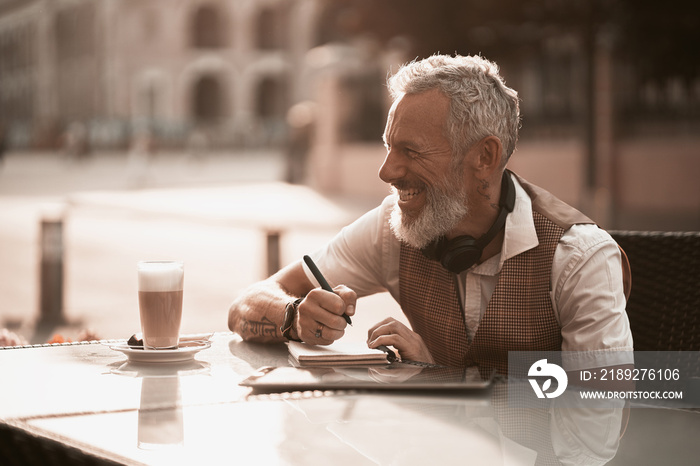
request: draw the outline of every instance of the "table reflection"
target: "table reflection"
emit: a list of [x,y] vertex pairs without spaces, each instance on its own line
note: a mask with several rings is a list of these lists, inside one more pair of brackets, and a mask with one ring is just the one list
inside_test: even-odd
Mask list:
[[141,395],[138,414],[137,445],[139,449],[150,450],[172,447],[184,446],[184,428],[181,377],[191,375],[207,373],[210,369],[209,363],[194,360],[180,363],[154,364],[126,362],[110,371],[117,375],[141,378]]
[[177,375],[169,377],[149,377],[143,378],[141,388],[141,400],[138,412],[138,447],[147,450],[171,446],[182,446],[184,442],[184,426],[182,410],[182,399],[180,381],[180,377]]
[[[388,393],[359,393],[353,395],[305,397],[301,392],[297,398],[281,397],[303,415],[305,426],[320,426],[367,459],[377,464],[432,464],[438,454],[441,464],[464,464],[472,460],[482,464],[552,465],[604,465],[614,458],[619,448],[622,407],[598,409],[576,405],[573,399],[550,402],[547,408],[518,408],[506,384],[496,384],[489,397],[476,397],[467,395],[433,396],[427,393],[401,396]],[[293,416],[283,430],[289,432],[305,430]],[[276,394],[265,394],[254,397],[276,399]],[[527,383],[522,387],[530,389]]]

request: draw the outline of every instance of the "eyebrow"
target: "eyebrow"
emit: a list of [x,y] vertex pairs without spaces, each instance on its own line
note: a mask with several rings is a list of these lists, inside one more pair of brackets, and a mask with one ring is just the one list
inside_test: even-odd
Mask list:
[[[397,147],[402,147],[407,148],[413,150],[420,153],[423,149],[423,145],[417,141],[402,139],[395,141],[393,145]],[[382,137],[385,146],[388,146],[389,144],[386,138],[386,135],[383,135]]]

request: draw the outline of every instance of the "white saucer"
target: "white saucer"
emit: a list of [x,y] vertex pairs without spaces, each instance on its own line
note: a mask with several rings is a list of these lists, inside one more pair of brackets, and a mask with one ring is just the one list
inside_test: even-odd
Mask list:
[[115,367],[110,371],[112,374],[136,378],[167,378],[203,374],[209,372],[211,365],[207,362],[193,359],[188,361],[172,362],[165,364],[145,364],[128,360],[115,363]]
[[170,362],[179,362],[192,360],[197,352],[211,347],[211,341],[198,340],[194,341],[182,341],[177,349],[157,350],[145,350],[139,347],[134,347],[130,346],[125,343],[110,345],[110,349],[124,353],[131,362],[165,363]]

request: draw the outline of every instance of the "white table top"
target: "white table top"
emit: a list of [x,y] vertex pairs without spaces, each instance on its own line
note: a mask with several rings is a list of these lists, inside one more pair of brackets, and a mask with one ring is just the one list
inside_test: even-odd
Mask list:
[[[537,431],[532,426],[542,426],[537,417],[520,416],[494,404],[496,390],[471,396],[442,396],[345,392],[313,392],[255,395],[237,384],[263,366],[288,365],[285,346],[248,344],[232,333],[215,334],[212,347],[198,353],[192,362],[140,366],[127,362],[125,355],[102,344],[73,345],[0,350],[2,377],[0,385],[0,424],[72,447],[104,459],[127,464],[296,464],[300,465],[429,464],[549,464],[560,451],[579,447],[553,445],[545,414],[544,430]],[[643,418],[669,419],[682,430],[673,434],[677,445],[681,435],[697,432],[699,416],[692,412],[654,409],[631,413],[641,424],[620,443],[620,460],[610,464],[635,464],[634,451],[644,452],[644,429],[656,424]],[[584,447],[613,457],[619,446],[594,445]],[[697,442],[688,442],[687,456],[697,454]],[[581,435],[580,441],[597,438]]]

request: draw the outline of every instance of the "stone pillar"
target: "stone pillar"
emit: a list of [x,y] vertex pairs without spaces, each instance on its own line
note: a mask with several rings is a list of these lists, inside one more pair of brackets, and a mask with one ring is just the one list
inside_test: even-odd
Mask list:
[[613,194],[616,188],[614,157],[615,152],[614,115],[613,92],[613,65],[610,39],[600,34],[597,38],[594,54],[594,81],[595,85],[594,100],[594,150],[596,159],[595,170],[596,187],[594,199],[594,217],[603,227],[612,228],[614,221],[614,198]]
[[39,325],[48,327],[58,325],[65,322],[63,314],[63,289],[64,275],[63,218],[46,218],[41,220],[40,243],[40,308]]
[[589,114],[587,143],[588,149],[588,160],[586,174],[586,195],[584,201],[584,209],[588,215],[604,228],[613,228],[615,219],[614,198],[617,181],[615,173],[615,142],[614,119],[613,82],[614,65],[612,57],[613,53],[613,37],[600,28],[592,32],[588,44],[589,77],[588,92],[588,110]]

